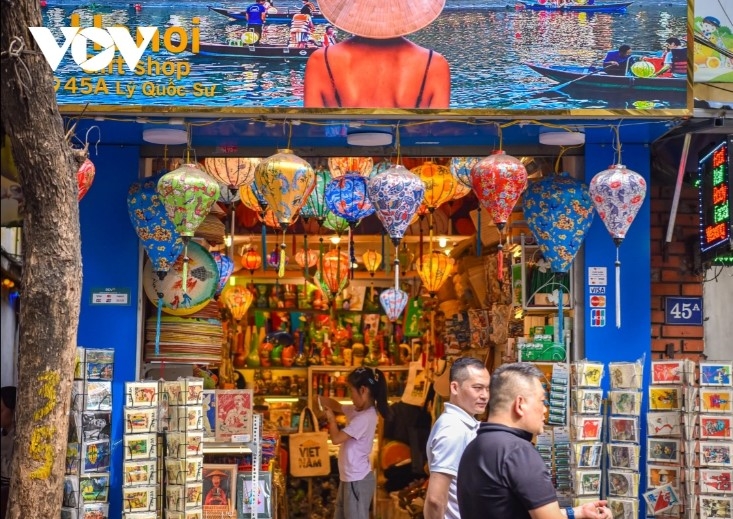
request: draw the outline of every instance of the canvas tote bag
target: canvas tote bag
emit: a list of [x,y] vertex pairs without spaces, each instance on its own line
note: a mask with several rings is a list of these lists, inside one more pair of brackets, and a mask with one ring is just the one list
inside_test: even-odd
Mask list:
[[290,435],[289,444],[289,452],[290,474],[294,477],[301,477],[324,476],[330,474],[330,462],[328,444],[328,433],[319,431],[313,432],[303,432],[306,412],[310,413],[311,422],[315,430],[318,422],[312,410],[306,406],[300,414],[298,432]]

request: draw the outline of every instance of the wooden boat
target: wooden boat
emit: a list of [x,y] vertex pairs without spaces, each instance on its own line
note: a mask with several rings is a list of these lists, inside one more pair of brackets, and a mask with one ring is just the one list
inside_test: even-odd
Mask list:
[[[209,10],[225,16],[235,21],[246,21],[246,9],[230,8],[220,8],[211,6],[207,6]],[[266,23],[291,23],[293,16],[301,11],[294,9],[289,9],[285,11],[277,11],[279,13],[267,14]],[[313,23],[327,23],[326,17],[319,13],[314,13],[311,16]]]
[[518,0],[518,4],[527,9],[534,10],[551,11],[576,12],[601,12],[605,13],[620,12],[624,12],[633,2],[629,1],[625,2],[600,2],[570,3],[563,5],[559,5],[551,0]]
[[686,78],[658,77],[645,78],[628,75],[624,76],[608,75],[600,69],[588,67],[557,65],[545,66],[527,63],[529,67],[536,72],[559,83],[574,82],[567,87],[601,90],[608,92],[613,90],[620,94],[629,95],[664,93],[686,94],[687,84]]
[[[285,45],[234,45],[214,43],[200,42],[198,51],[196,55],[201,56],[231,58],[282,59],[307,59],[318,47],[296,48]],[[192,51],[190,44],[187,50]]]

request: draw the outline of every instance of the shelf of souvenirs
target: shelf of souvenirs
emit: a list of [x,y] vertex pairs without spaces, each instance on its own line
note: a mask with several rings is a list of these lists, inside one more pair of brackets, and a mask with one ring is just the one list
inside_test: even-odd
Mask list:
[[252,453],[252,442],[237,442],[207,441],[206,438],[202,444],[203,454],[248,454]]

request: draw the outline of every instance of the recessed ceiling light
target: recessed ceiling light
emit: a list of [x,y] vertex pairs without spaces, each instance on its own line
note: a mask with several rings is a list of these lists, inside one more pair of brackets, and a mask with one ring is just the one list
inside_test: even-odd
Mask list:
[[188,139],[187,133],[184,129],[170,128],[148,128],[143,131],[143,140],[148,143],[164,145],[179,145],[186,144]]
[[351,132],[347,134],[347,144],[354,146],[387,146],[392,144],[392,134],[388,132],[382,132],[371,131],[367,132]]

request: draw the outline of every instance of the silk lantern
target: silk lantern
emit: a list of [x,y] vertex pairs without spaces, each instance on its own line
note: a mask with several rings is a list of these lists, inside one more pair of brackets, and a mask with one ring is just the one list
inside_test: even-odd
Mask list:
[[453,259],[442,253],[434,251],[422,256],[419,261],[419,266],[417,270],[419,276],[431,297],[433,297],[446,281],[448,280],[452,273],[454,263]]
[[234,267],[233,260],[227,255],[217,251],[215,251],[210,253],[216,264],[219,274],[219,281],[215,295],[219,295],[225,286],[233,271]]
[[230,285],[223,290],[220,298],[226,308],[228,308],[234,321],[237,322],[241,320],[246,314],[254,299],[254,296],[251,290],[246,287],[239,285],[230,286]]
[[381,267],[382,255],[378,252],[374,250],[370,249],[364,253],[362,257],[365,267],[370,274],[370,277],[374,277],[375,272]]
[[374,166],[372,157],[332,157],[328,159],[328,165],[331,176],[335,179],[349,173],[354,173],[364,177],[369,177]]
[[325,188],[332,178],[330,172],[324,168],[320,168],[315,171],[315,186],[301,209],[301,215],[305,218],[314,218],[318,221],[319,225],[322,225],[328,213],[328,210],[325,199]]
[[204,168],[210,176],[217,180],[221,184],[226,186],[231,190],[236,190],[243,186],[251,184],[254,180],[255,169],[262,160],[258,158],[230,157],[209,157],[204,160]]
[[295,260],[298,265],[302,268],[306,270],[311,267],[315,266],[318,262],[319,257],[318,252],[312,249],[300,249],[295,255]]
[[79,202],[86,194],[90,188],[95,177],[95,167],[92,161],[87,157],[77,171],[78,197]]
[[594,176],[589,186],[590,195],[594,205],[600,217],[614,241],[616,247],[615,276],[616,299],[615,304],[617,329],[621,327],[621,311],[620,264],[619,253],[620,246],[644,201],[647,187],[645,179],[639,174],[621,164],[615,164]]
[[419,177],[400,165],[396,165],[375,176],[367,183],[367,193],[379,219],[396,247],[398,246],[413,216],[422,202],[425,194],[425,185]]
[[493,154],[480,160],[470,171],[472,187],[481,206],[489,212],[500,234],[498,246],[498,278],[502,281],[504,268],[503,261],[503,230],[510,217],[512,211],[527,184],[527,170],[520,160],[500,150]]
[[470,189],[472,188],[471,171],[476,164],[480,161],[480,157],[454,157],[450,159],[449,168],[451,173],[459,182],[461,184]]
[[158,194],[164,205],[168,215],[174,224],[184,243],[183,269],[182,274],[184,293],[187,285],[187,275],[188,263],[187,248],[188,242],[208,214],[214,202],[218,199],[220,191],[218,183],[203,171],[198,164],[184,164],[175,170],[163,175],[158,182]]
[[[552,177],[546,177],[529,184],[523,198],[523,213],[528,226],[536,239],[543,256],[549,263],[552,272],[564,274],[569,271],[571,264],[580,248],[592,223],[593,215],[593,206],[587,185],[573,178],[567,173],[561,173]],[[558,282],[558,336],[563,338],[563,284]]]
[[[256,212],[260,220],[264,217],[268,207],[268,203],[263,196],[257,187],[255,182],[250,183],[250,184],[240,187],[240,196],[242,204]],[[261,244],[262,264],[266,261],[265,257],[267,245],[266,234],[266,226],[262,225],[261,228]]]
[[242,267],[250,271],[251,276],[253,282],[253,274],[255,270],[259,269],[262,264],[262,255],[251,247],[241,256],[241,263]]
[[339,292],[345,288],[348,283],[348,275],[350,267],[350,261],[348,255],[340,251],[332,250],[323,255],[321,269],[317,272],[315,277],[317,284],[322,287],[324,294],[330,295],[329,301],[332,301]]
[[380,293],[379,297],[380,303],[390,321],[395,322],[401,315],[408,301],[408,294],[404,291],[400,289],[390,287]]

